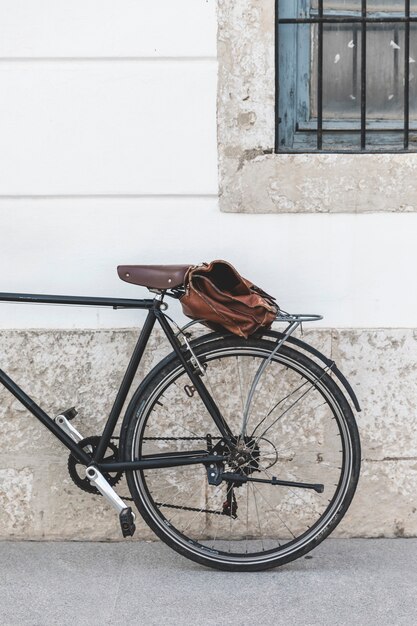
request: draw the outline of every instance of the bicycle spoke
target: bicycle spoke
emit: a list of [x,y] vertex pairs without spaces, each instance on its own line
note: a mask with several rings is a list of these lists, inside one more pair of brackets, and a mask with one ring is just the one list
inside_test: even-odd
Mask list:
[[[191,497],[190,502],[192,502],[194,498],[194,496],[198,494],[201,490],[201,486],[199,484],[197,488],[197,489],[194,490]],[[181,511],[186,510],[183,508],[187,505],[183,505],[179,510],[178,508],[178,512],[174,514],[173,518],[171,518],[171,521],[177,517]],[[168,504],[169,504],[168,501],[167,501],[162,504],[159,505],[159,508],[162,508]],[[201,512],[204,507],[201,507],[200,511],[198,512]]]
[[287,414],[304,398],[314,389],[316,389],[316,382],[315,384],[311,384],[310,388],[306,391],[289,407],[278,416],[274,421],[262,434],[256,441],[259,441],[277,422],[281,420],[283,416]]
[[[283,398],[277,403],[273,405],[271,409],[269,409],[267,413],[257,425],[255,429],[252,432],[252,438],[255,434],[255,433],[259,427],[275,410],[280,404],[284,402],[288,399],[308,383],[308,381],[304,382],[306,383],[303,383],[296,389]],[[276,392],[276,395],[278,395],[279,391],[279,386]]]
[[[196,437],[199,439],[203,438],[202,437],[198,435],[197,434],[197,433],[186,427],[182,424],[177,424],[178,428],[179,427],[190,435],[194,436],[192,437]],[[204,439],[206,439],[205,436]]]
[[[201,507],[198,511],[193,517],[184,529],[183,531],[184,533],[187,531],[191,524],[203,510],[204,507]],[[214,494],[212,495],[216,495],[221,488],[221,484],[220,486],[218,486]]]
[[219,516],[217,516],[216,525],[216,531],[211,545],[212,549],[214,549],[216,540],[218,535],[218,532],[220,527],[221,517]]
[[255,485],[257,484],[253,484],[254,489],[256,490],[266,503],[270,510],[274,512],[285,528],[291,534],[294,539],[296,539],[296,537],[289,527],[288,526],[282,519],[277,512],[275,508],[270,504],[262,493],[260,489]]
[[[231,551],[232,531],[232,514],[230,514],[229,517],[229,554]],[[232,501],[234,491],[233,487],[233,483],[227,490],[227,498],[229,498],[230,496],[230,501]]]
[[[237,367],[237,371],[239,384],[240,394],[242,413],[243,416],[244,408],[244,402],[243,391],[241,373],[239,363],[239,355],[235,357]],[[241,432],[242,436],[244,435],[243,431],[242,433]]]
[[258,525],[260,532],[262,548],[264,550],[263,536],[262,529],[260,521],[258,508],[256,499],[255,490],[255,485],[252,483],[247,484],[252,486],[252,491],[254,499],[255,506],[257,519],[258,521]]
[[247,487],[246,492],[246,541],[245,550],[247,554],[248,552],[248,543],[249,523],[249,490]]
[[[317,509],[314,510],[311,504],[312,503],[307,502],[300,492],[296,493],[288,486],[287,489],[291,492],[293,496],[300,499],[307,504],[314,513],[316,515],[320,515]],[[272,479],[272,475],[265,469],[263,470],[265,474]]]
[[[273,356],[252,399],[246,431],[242,431],[242,417],[246,409],[245,397],[268,352],[270,342],[254,339],[245,341],[225,338],[203,343],[196,355],[204,363],[206,387],[228,424],[233,436],[222,449],[223,460],[213,465],[225,475],[221,484],[213,485],[207,482],[216,478],[208,475],[204,464],[147,470],[144,479],[144,488],[137,482],[151,519],[157,523],[158,532],[181,551],[226,567],[227,563],[233,563],[237,569],[246,562],[267,563],[306,548],[328,524],[342,503],[347,483],[341,480],[346,464],[346,443],[339,404],[329,402],[327,369],[305,368],[308,359],[291,362],[285,346]],[[136,415],[142,420],[135,446],[136,456],[180,455],[199,450],[212,450],[206,436],[211,435],[214,446],[222,440],[196,391],[188,398],[183,388],[189,384],[188,376],[177,364],[174,374],[161,373],[160,393],[153,392],[151,405],[141,404]],[[320,485],[325,485],[326,497],[312,492]],[[240,349],[227,348],[238,344]]]

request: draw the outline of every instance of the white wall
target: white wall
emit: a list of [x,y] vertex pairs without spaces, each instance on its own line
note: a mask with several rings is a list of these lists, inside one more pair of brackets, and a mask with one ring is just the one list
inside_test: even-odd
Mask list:
[[[325,315],[324,325],[340,327],[416,326],[417,298],[415,286],[417,215],[249,215],[220,213],[217,202],[216,103],[216,0],[0,0],[0,291],[132,296],[146,295],[146,290],[119,282],[114,267],[119,263],[195,262],[225,256],[257,282],[275,294],[284,309],[301,312],[318,312]],[[0,326],[4,328],[43,327],[97,327],[130,326],[138,319],[132,312],[0,304]]]

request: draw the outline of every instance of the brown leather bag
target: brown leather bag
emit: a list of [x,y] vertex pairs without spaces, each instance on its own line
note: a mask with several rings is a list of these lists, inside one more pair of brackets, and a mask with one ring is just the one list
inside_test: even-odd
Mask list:
[[217,260],[210,263],[190,267],[185,277],[185,293],[180,300],[185,315],[193,319],[201,319],[212,329],[217,330],[224,328],[235,334],[246,338],[261,328],[267,328],[272,324],[279,310],[274,298],[240,275],[232,265],[222,260]]

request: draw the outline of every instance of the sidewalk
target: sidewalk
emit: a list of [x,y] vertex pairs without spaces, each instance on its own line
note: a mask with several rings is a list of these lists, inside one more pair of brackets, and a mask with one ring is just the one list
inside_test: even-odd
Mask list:
[[417,539],[371,540],[327,540],[310,555],[281,568],[260,573],[232,574],[206,569],[186,560],[159,543],[126,542],[122,543],[32,543],[0,542],[0,626],[67,626],[208,625],[265,626],[283,624],[290,626],[361,625],[410,626],[416,624],[417,602]]

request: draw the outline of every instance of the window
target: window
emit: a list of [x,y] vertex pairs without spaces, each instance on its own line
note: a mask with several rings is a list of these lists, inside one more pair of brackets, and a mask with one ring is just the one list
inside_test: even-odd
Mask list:
[[417,151],[417,0],[276,0],[276,111],[275,152],[339,151],[344,152],[390,152]]

